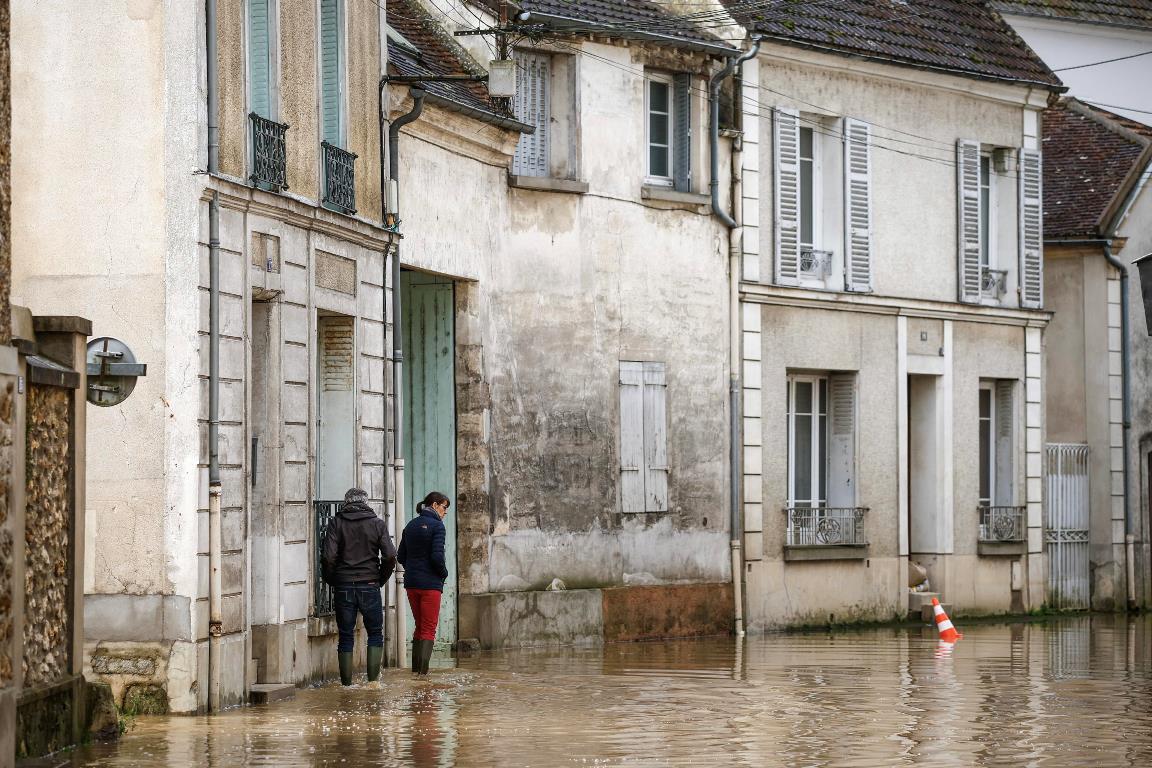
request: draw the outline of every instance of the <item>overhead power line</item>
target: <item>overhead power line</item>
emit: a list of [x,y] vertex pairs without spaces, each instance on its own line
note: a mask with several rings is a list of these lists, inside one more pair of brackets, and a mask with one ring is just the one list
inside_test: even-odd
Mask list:
[[1113,58],[1084,64],[1073,66],[1059,68],[1052,70],[1055,72],[1061,72],[1093,67],[1105,64],[1127,60],[1148,55],[1152,55],[1152,50],[1132,54]]

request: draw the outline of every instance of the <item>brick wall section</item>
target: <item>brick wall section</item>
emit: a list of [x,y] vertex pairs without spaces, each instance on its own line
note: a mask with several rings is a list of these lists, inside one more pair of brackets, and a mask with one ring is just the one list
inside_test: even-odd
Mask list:
[[71,390],[33,385],[28,389],[27,412],[26,491],[26,540],[24,674],[25,688],[54,683],[68,673],[70,636],[70,565],[71,557],[70,522],[72,493],[70,443]]

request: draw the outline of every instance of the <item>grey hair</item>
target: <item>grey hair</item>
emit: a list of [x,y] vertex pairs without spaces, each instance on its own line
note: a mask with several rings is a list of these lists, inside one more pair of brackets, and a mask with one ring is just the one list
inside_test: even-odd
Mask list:
[[351,488],[344,494],[344,503],[366,503],[368,499],[368,495],[367,492],[359,488]]

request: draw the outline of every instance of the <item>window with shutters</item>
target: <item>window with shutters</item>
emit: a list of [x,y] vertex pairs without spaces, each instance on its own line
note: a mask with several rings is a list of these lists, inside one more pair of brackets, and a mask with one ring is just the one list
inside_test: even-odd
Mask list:
[[[512,53],[516,64],[516,94],[512,102],[516,119],[533,127],[534,132],[521,134],[514,156],[511,172],[513,185],[538,189],[542,187],[520,182],[526,178],[546,178],[578,181],[578,144],[576,131],[579,121],[575,119],[575,56],[543,50],[517,49]],[[561,191],[576,191],[575,187],[557,187]]]
[[342,0],[320,0],[320,82],[321,136],[322,140],[336,147],[344,147],[345,93],[344,9]]
[[692,145],[692,113],[691,76],[685,73],[672,74],[648,71],[645,75],[645,132],[647,151],[646,183],[656,185],[671,187],[677,191],[691,192],[693,182],[691,165]]
[[835,118],[778,107],[773,113],[775,272],[775,283],[821,289],[869,292],[872,288],[872,237],[871,128],[867,123],[851,118]]
[[278,108],[277,39],[278,0],[247,0],[247,62],[250,139],[249,150],[250,181],[261,188],[277,192],[287,187],[286,163],[286,134],[288,126],[277,121]]
[[620,490],[621,512],[628,513],[666,512],[668,508],[667,401],[666,370],[663,362],[620,362]]
[[979,391],[979,505],[984,506],[1005,506],[1014,504],[1014,468],[1015,382],[1008,380],[982,381]]
[[855,465],[855,373],[791,374],[788,378],[787,405],[786,409],[789,459],[788,507],[853,507],[856,502],[854,483]]

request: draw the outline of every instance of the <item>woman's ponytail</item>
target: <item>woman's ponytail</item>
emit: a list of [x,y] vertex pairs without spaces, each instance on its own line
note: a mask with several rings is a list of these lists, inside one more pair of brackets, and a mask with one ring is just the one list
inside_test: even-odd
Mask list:
[[446,502],[449,502],[448,497],[437,491],[431,491],[416,507],[416,514],[419,515],[421,509],[425,507],[429,507],[433,504],[438,504]]

